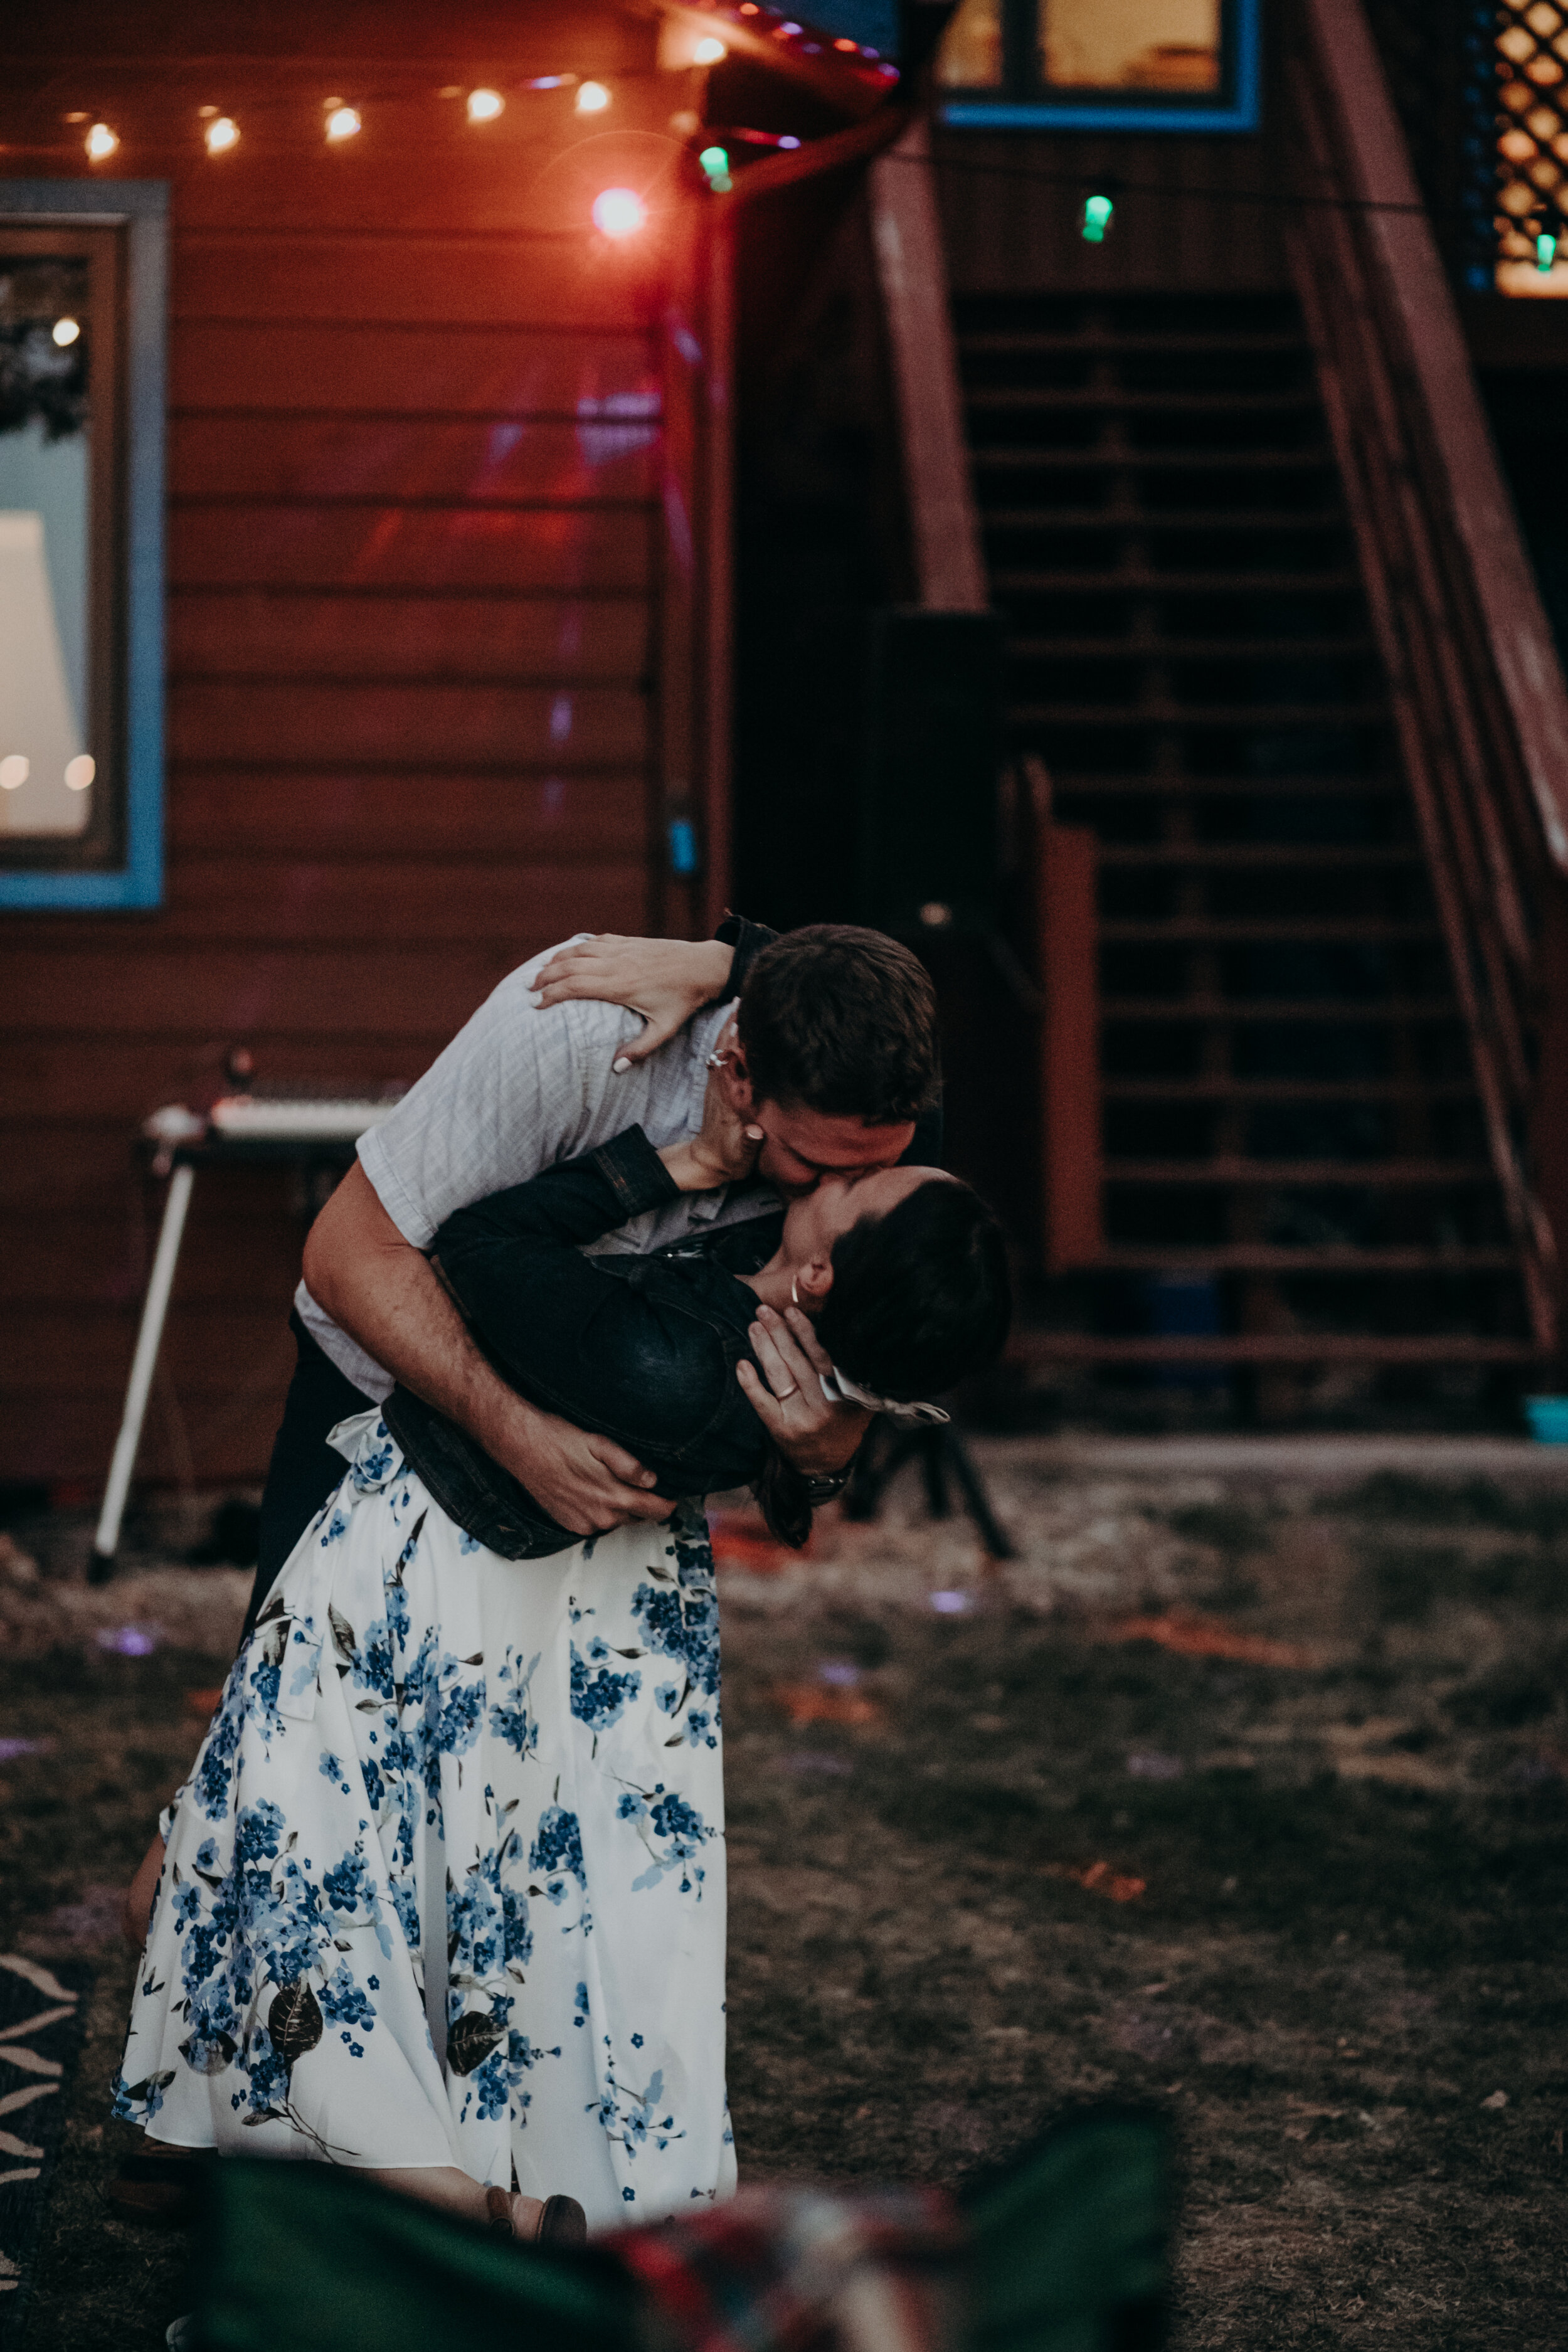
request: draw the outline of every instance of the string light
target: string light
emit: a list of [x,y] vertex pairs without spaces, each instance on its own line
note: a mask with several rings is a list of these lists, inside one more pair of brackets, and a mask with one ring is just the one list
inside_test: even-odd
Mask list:
[[1537,235],[1535,241],[1536,268],[1544,273],[1551,271],[1555,259],[1559,240],[1556,233],[1544,231]]
[[86,136],[85,148],[89,160],[96,162],[104,160],[114,153],[121,143],[119,138],[107,124],[100,121],[93,123]]
[[1084,200],[1080,221],[1080,234],[1085,242],[1098,244],[1104,241],[1112,223],[1115,204],[1110,194],[1102,192],[1089,194]]
[[92,784],[96,772],[96,764],[91,755],[80,754],[68,762],[64,772],[64,780],[68,788],[73,792],[83,792]]
[[636,192],[624,187],[613,187],[601,192],[595,200],[591,211],[594,225],[605,237],[617,241],[637,233],[647,223],[647,207]]
[[219,116],[206,123],[205,141],[208,152],[215,156],[230,151],[239,142],[239,131],[233,120],[226,116]]
[[601,83],[592,80],[582,82],[577,90],[575,104],[576,111],[582,114],[598,113],[608,108],[611,102],[609,90]]
[[470,90],[467,101],[467,114],[469,122],[479,123],[495,120],[503,112],[505,101],[499,92],[487,87]]
[[355,109],[334,98],[326,101],[327,114],[324,134],[330,142],[339,142],[353,137],[362,130],[362,118]]
[[30,771],[30,762],[26,755],[14,753],[0,759],[0,790],[10,792],[19,789],[27,780]]
[[79,322],[73,317],[63,316],[55,321],[51,331],[54,343],[59,348],[66,348],[77,341],[81,332]]
[[694,63],[700,67],[712,66],[723,61],[728,53],[725,43],[715,37],[708,36],[698,40],[692,54]]
[[718,145],[711,145],[700,152],[698,162],[714,193],[728,193],[733,184],[730,170],[730,157],[726,149]]

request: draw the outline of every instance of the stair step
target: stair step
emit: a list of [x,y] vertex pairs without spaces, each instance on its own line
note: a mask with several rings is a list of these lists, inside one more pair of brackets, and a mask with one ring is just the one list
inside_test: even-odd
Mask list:
[[1469,1363],[1533,1363],[1542,1361],[1542,1349],[1531,1339],[1466,1334],[1400,1335],[1293,1332],[1219,1337],[1168,1336],[1115,1339],[1067,1331],[1047,1332],[1016,1330],[1006,1351],[1013,1361],[1142,1364],[1192,1363],[1279,1365],[1435,1365]]
[[1178,917],[1163,920],[1123,919],[1102,920],[1098,934],[1106,942],[1230,946],[1245,944],[1279,945],[1313,945],[1366,941],[1394,943],[1434,942],[1443,936],[1436,922],[1372,917],[1268,919]]
[[1314,385],[1261,392],[1188,389],[1128,389],[1118,386],[1074,387],[1021,387],[971,386],[964,390],[964,404],[971,411],[994,414],[1004,411],[1116,415],[1321,415],[1321,403]]
[[1423,1079],[1330,1080],[1251,1079],[1207,1076],[1189,1079],[1102,1079],[1102,1098],[1112,1101],[1234,1103],[1240,1107],[1281,1103],[1331,1104],[1476,1100],[1476,1086],[1468,1079],[1432,1081]]
[[1184,703],[1163,695],[1118,703],[1008,702],[1005,715],[1014,727],[1125,727],[1133,723],[1222,729],[1383,726],[1390,723],[1386,705],[1380,699],[1298,704],[1265,703]]
[[1079,474],[1088,471],[1129,470],[1143,473],[1313,472],[1332,477],[1332,456],[1326,448],[1196,451],[1094,446],[1080,449],[1051,448],[989,443],[968,453],[971,468],[980,471],[1030,468]]
[[1110,1246],[1096,1263],[1112,1269],[1171,1274],[1238,1272],[1297,1274],[1372,1273],[1402,1274],[1503,1272],[1517,1270],[1516,1255],[1506,1248],[1461,1248],[1393,1246],[1355,1247],[1347,1245],[1289,1247],[1255,1244],[1234,1244],[1211,1247],[1164,1247]]
[[1241,353],[1292,352],[1309,362],[1311,349],[1300,331],[1283,331],[1185,332],[1164,334],[1157,331],[1090,328],[1076,330],[965,328],[960,325],[955,335],[960,350],[965,352],[1076,352],[1121,355],[1133,352]]
[[1415,998],[1285,998],[1144,997],[1103,994],[1100,1009],[1103,1020],[1224,1024],[1301,1021],[1326,1027],[1347,1024],[1408,1023],[1444,1020],[1457,1024],[1460,1018],[1458,1004],[1447,995]]
[[1282,1186],[1363,1190],[1444,1187],[1465,1188],[1495,1183],[1495,1172],[1489,1161],[1408,1158],[1358,1161],[1342,1158],[1298,1160],[1257,1160],[1227,1155],[1203,1160],[1106,1159],[1103,1168],[1107,1182],[1122,1184],[1204,1185],[1258,1190]]
[[1343,514],[1300,509],[1190,508],[1152,510],[1132,502],[1120,501],[1098,507],[1001,508],[982,503],[979,518],[984,534],[1005,530],[1037,531],[1063,530],[1119,529],[1148,533],[1205,530],[1234,532],[1318,531],[1348,538],[1348,528]]
[[1332,797],[1355,799],[1405,797],[1405,787],[1395,775],[1267,777],[1245,776],[1194,776],[1182,772],[1088,772],[1051,769],[1054,798],[1107,796],[1120,794],[1192,798],[1239,796],[1266,800]]
[[1041,570],[997,567],[991,573],[992,589],[999,600],[1010,593],[1109,593],[1137,590],[1213,594],[1217,592],[1310,593],[1361,588],[1359,573],[1344,566],[1307,571],[1239,569],[1232,565],[1216,572],[1160,571],[1145,563],[1125,562],[1116,567]]
[[1407,869],[1424,867],[1424,855],[1417,845],[1352,845],[1306,847],[1295,845],[1208,845],[1189,842],[1141,845],[1100,844],[1097,855],[1100,867],[1212,869],[1222,871]]
[[1184,660],[1237,663],[1280,661],[1306,662],[1371,656],[1374,646],[1369,635],[1352,635],[1291,638],[1181,637],[1113,636],[1051,637],[1009,635],[1005,652],[1014,664],[1031,660],[1112,658],[1161,663]]

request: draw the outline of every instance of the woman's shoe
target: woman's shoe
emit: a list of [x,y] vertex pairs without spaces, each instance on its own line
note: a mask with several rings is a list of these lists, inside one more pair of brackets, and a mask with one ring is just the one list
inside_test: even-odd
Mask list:
[[559,2246],[583,2244],[586,2239],[585,2213],[579,2201],[567,2196],[554,2195],[544,2200],[531,2229],[518,2228],[517,2207],[534,2203],[494,2184],[486,2189],[486,2205],[489,2229],[500,2236]]

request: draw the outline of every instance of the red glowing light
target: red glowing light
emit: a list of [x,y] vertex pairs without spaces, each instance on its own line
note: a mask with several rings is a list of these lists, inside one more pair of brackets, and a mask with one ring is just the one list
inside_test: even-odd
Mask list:
[[603,190],[593,203],[591,215],[595,226],[607,238],[621,239],[636,234],[645,226],[647,215],[645,202],[633,191],[623,186]]
[[835,40],[834,47],[838,51],[849,54],[858,54],[858,45],[851,39],[842,37]]

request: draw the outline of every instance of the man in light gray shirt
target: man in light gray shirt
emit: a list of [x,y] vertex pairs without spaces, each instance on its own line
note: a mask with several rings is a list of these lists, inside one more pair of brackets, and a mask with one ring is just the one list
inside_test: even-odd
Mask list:
[[[716,1054],[724,1087],[762,1135],[755,1181],[677,1200],[608,1237],[603,1247],[643,1253],[808,1192],[821,1177],[936,1157],[915,1123],[937,1095],[934,997],[918,960],[881,934],[825,925],[778,940],[733,919],[713,942],[644,941],[581,936],[509,974],[385,1121],[361,1139],[357,1160],[310,1230],[295,1307],[300,1361],[268,1476],[253,1612],[342,1470],[324,1441],[332,1423],[402,1383],[462,1426],[563,1525],[582,1535],[668,1512],[647,1471],[623,1448],[531,1406],[499,1378],[472,1340],[425,1255],[443,1222],[457,1210],[640,1125],[657,1150],[696,1131]],[[823,1393],[807,1318],[763,1309],[759,1352],[773,1394],[746,1362],[737,1376],[787,1459],[826,1491],[841,1483],[868,1416]],[[752,1050],[755,1079],[735,1026],[734,981],[747,986],[760,973]]]

